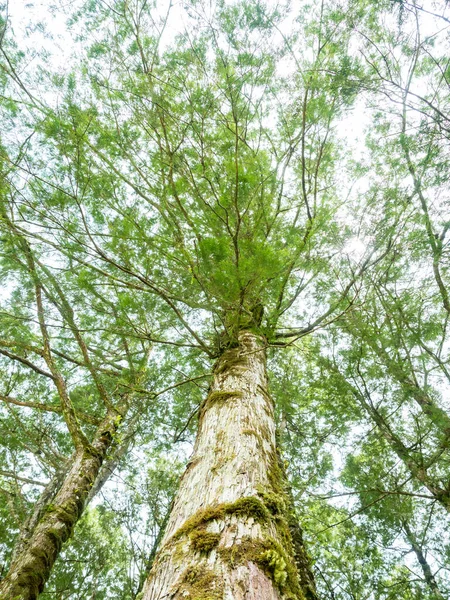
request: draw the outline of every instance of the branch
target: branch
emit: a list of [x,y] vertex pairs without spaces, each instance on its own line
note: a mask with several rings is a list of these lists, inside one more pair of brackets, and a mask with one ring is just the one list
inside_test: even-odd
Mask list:
[[43,482],[28,478],[19,476],[12,472],[1,470],[0,471],[0,476],[2,476],[12,478],[18,481],[20,481],[34,485],[45,487],[48,485],[48,482]]
[[[34,409],[62,414],[64,412],[60,406],[54,406],[42,403],[34,402],[22,401],[17,399],[13,397],[0,394],[0,400],[7,403],[15,405]],[[100,424],[101,420],[94,417],[83,412],[77,411],[77,415],[79,419],[89,424],[98,426]]]

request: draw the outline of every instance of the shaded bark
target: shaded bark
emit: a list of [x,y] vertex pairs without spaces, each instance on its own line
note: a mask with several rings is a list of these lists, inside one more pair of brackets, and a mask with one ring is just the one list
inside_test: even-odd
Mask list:
[[71,535],[76,524],[83,512],[89,492],[99,473],[103,461],[119,424],[119,420],[116,412],[111,412],[104,419],[92,444],[87,448],[78,448],[75,453],[71,465],[61,486],[51,503],[47,501],[39,521],[22,547],[20,554],[16,552],[7,575],[0,583],[0,600],[35,600],[42,591],[63,544]]
[[274,411],[273,402],[267,391],[266,358],[263,337],[249,331],[240,331],[238,347],[226,350],[216,364],[210,392],[200,411],[198,432],[193,455],[182,478],[165,533],[151,571],[143,590],[144,600],[172,599],[219,600],[230,598],[236,600],[301,600],[316,598],[314,587],[297,569],[306,558],[301,535],[292,524],[293,518],[276,449]]
[[[318,597],[316,588],[314,575],[311,566],[311,561],[305,546],[302,529],[299,521],[296,515],[293,496],[291,489],[286,486],[287,519],[293,546],[294,558],[300,579],[300,584],[307,600],[318,600]],[[287,477],[284,471],[283,464],[279,456],[279,463],[285,482],[287,482]]]

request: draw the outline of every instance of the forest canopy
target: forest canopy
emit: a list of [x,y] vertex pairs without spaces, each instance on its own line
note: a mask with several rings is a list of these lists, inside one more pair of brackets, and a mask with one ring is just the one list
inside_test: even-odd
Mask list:
[[291,0],[80,0],[31,3],[0,2],[0,600],[20,599],[215,600],[443,600],[450,597],[450,351],[448,335],[450,312],[450,9],[448,0]]

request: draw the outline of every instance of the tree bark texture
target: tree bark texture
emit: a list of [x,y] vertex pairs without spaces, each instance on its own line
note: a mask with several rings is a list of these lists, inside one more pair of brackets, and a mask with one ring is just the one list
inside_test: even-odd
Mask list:
[[110,413],[104,420],[99,429],[94,441],[90,447],[77,450],[74,455],[72,464],[58,492],[51,503],[47,505],[46,510],[20,553],[16,555],[10,566],[8,574],[0,583],[0,600],[35,600],[43,590],[44,586],[50,575],[52,568],[64,542],[69,538],[84,509],[88,494],[98,475],[104,458],[119,424],[119,420],[116,413]]
[[[67,474],[70,467],[67,462],[56,473],[46,486],[33,508],[32,512],[27,519],[22,527],[19,535],[12,552],[11,563],[14,563],[25,549],[29,540],[31,537],[35,528],[44,514],[49,503],[51,503],[61,486]],[[71,463],[74,457],[69,457]]]
[[302,535],[293,540],[289,498],[286,493],[275,442],[274,404],[268,393],[264,339],[251,331],[240,331],[238,346],[225,351],[217,362],[210,391],[200,411],[197,437],[192,457],[183,476],[159,550],[143,591],[143,600],[302,600],[316,598],[312,576],[305,561],[306,552],[295,549]]

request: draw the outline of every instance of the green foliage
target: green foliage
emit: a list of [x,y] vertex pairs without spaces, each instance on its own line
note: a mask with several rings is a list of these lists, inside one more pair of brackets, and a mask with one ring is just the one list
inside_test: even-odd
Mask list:
[[[0,545],[5,573],[17,535],[45,487],[72,456],[78,436],[92,442],[101,420],[112,406],[123,418],[108,453],[115,475],[89,508],[56,567],[43,597],[133,598],[137,595],[193,439],[197,412],[208,404],[238,401],[239,392],[208,393],[208,377],[218,356],[215,375],[244,371],[246,358],[234,356],[238,332],[246,327],[266,336],[282,458],[293,487],[296,509],[313,555],[320,596],[326,600],[434,598],[411,539],[418,539],[444,597],[449,594],[449,544],[445,514],[449,485],[448,327],[449,305],[449,76],[446,2],[348,0],[322,3],[208,2],[193,0],[177,7],[186,31],[162,2],[89,2],[77,1],[58,49],[38,8],[29,5],[30,23],[23,25],[1,5],[0,283]],[[281,486],[279,456],[271,457],[271,490],[196,514],[175,536],[187,535],[198,552],[205,555],[217,545],[217,535],[206,530],[207,523],[235,512],[285,528],[286,495]],[[288,558],[275,545],[254,549],[244,547],[240,558],[251,555],[279,587],[294,596]],[[221,598],[223,591],[213,572],[186,572],[184,590],[202,600]],[[262,436],[246,423],[242,435]],[[56,371],[65,385],[66,395],[55,385]],[[68,16],[53,6],[59,24]]]

